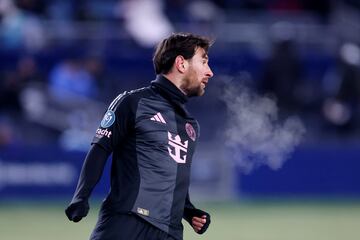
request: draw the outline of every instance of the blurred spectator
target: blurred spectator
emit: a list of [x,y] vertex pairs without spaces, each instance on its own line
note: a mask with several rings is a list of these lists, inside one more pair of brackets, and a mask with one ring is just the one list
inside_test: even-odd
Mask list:
[[51,97],[47,100],[45,115],[38,119],[43,119],[49,117],[57,117],[49,121],[53,128],[60,130],[59,141],[60,145],[67,149],[73,149],[82,150],[88,148],[88,143],[87,138],[93,135],[93,131],[96,127],[94,120],[101,118],[101,111],[98,109],[103,107],[100,101],[101,97],[100,94],[106,94],[106,92],[98,91],[104,89],[106,84],[104,83],[105,79],[103,64],[100,58],[95,56],[81,58],[75,57],[71,57],[60,63],[54,67],[50,74],[50,81],[49,92]]
[[339,57],[338,65],[327,74],[323,84],[326,98],[323,107],[323,113],[327,124],[339,133],[354,133],[354,131],[359,130],[360,110],[360,49],[358,45],[351,43],[345,43],[339,48],[339,52],[338,59]]
[[45,33],[42,27],[40,19],[37,16],[19,9],[12,0],[0,0],[1,27],[0,25],[1,33],[1,38],[2,46],[7,49],[25,49],[29,51],[37,51],[45,46]]
[[173,31],[173,26],[164,13],[164,0],[128,0],[124,1],[124,6],[123,11],[125,23],[125,28],[133,38],[140,46],[147,47],[153,47],[158,42]]
[[85,67],[82,59],[75,57],[71,57],[60,63],[56,65],[50,73],[49,77],[49,81],[50,92],[53,97],[58,101],[64,103],[70,103],[84,97],[89,98],[96,98],[98,94],[98,87],[95,79]]
[[[24,113],[26,103],[23,100],[23,94],[30,85],[43,82],[43,76],[39,72],[36,60],[31,56],[24,56],[19,58],[15,69],[12,69],[4,71],[0,83],[0,144],[7,145],[15,143],[24,142],[30,139],[34,142],[37,136],[28,135],[30,129],[34,129],[34,126],[28,127],[30,126]],[[34,101],[34,99],[30,99],[30,101]]]
[[209,24],[219,22],[219,21],[222,17],[222,12],[221,12],[219,7],[211,1],[207,0],[195,0],[197,1],[192,1],[188,4],[187,9],[187,15],[189,15],[192,22],[196,22]]
[[4,146],[7,146],[11,144],[15,141],[14,134],[13,126],[10,124],[8,119],[5,119],[0,113],[0,148]]
[[96,87],[98,88],[97,94],[98,98],[97,99],[101,101],[108,101],[109,95],[109,93],[111,93],[115,90],[117,94],[118,89],[113,89],[113,88],[110,77],[106,73],[104,64],[102,58],[99,56],[90,56],[85,58],[84,62],[84,66],[86,70],[89,73],[96,83]]
[[262,82],[262,91],[273,93],[276,97],[281,110],[290,111],[298,110],[300,105],[299,98],[299,88],[301,83],[303,71],[301,62],[294,45],[294,42],[290,39],[284,38],[274,42],[272,55],[270,57],[265,63],[264,70],[264,76]]
[[35,61],[32,57],[28,56],[24,56],[19,59],[16,69],[9,70],[3,71],[0,83],[0,109],[8,112],[12,112],[17,113],[21,111],[20,95],[24,88],[30,83],[36,81],[42,81],[37,69],[37,65]]
[[38,83],[44,83],[44,76],[40,72],[38,68],[38,65],[35,58],[27,55],[20,58],[17,64],[17,74],[20,82],[23,82],[27,84]]
[[0,109],[9,113],[17,113],[21,111],[21,107],[19,99],[19,96],[21,92],[25,85],[25,82],[21,81],[23,80],[19,78],[18,77],[14,71],[6,71],[2,73],[2,75],[0,85]]
[[222,14],[220,10],[225,7],[222,1],[200,0],[194,0],[196,1],[188,0],[165,0],[165,12],[167,17],[174,23],[179,23],[210,22],[214,22],[219,20]]

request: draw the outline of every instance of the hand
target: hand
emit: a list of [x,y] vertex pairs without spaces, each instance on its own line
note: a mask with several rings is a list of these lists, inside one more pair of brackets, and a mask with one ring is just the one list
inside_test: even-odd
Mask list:
[[192,224],[191,224],[193,228],[196,233],[200,234],[204,233],[207,229],[210,223],[210,215],[208,220],[207,215],[203,215],[200,217],[196,217],[196,216],[192,218]]
[[65,212],[69,220],[75,222],[79,222],[82,218],[87,216],[89,210],[89,206],[88,201],[78,201],[80,202],[75,202],[70,204],[66,209]]

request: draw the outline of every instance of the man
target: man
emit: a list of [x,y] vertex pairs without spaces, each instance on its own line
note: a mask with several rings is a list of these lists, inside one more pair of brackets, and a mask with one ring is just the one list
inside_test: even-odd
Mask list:
[[111,181],[111,190],[102,204],[97,224],[91,236],[91,240],[135,240],[183,239],[183,227],[181,222],[182,218],[188,221],[197,233],[201,234],[205,231],[210,223],[210,214],[195,208],[190,201],[188,190],[190,179],[190,170],[192,158],[199,135],[199,127],[197,121],[189,114],[184,105],[190,96],[203,96],[208,81],[213,75],[208,63],[208,51],[210,44],[208,39],[190,34],[179,33],[172,35],[160,43],[155,52],[153,60],[157,77],[148,87],[120,94],[110,105],[94,137],[91,148],[86,156],[76,191],[70,204],[66,210],[66,214],[71,221],[77,222],[87,215],[89,208],[88,199],[94,187],[100,178],[107,158],[112,152]]

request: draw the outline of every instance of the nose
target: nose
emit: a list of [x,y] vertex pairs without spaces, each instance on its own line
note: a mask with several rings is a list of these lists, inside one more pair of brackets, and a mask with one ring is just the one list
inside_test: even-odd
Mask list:
[[206,76],[209,78],[213,77],[214,74],[213,73],[210,67],[208,67],[208,69],[206,73]]

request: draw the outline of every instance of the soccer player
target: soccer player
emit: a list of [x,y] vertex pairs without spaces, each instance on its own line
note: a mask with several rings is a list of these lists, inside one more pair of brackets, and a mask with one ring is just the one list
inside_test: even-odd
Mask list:
[[77,222],[87,215],[89,208],[88,199],[94,187],[101,177],[106,160],[112,152],[111,181],[111,190],[102,204],[98,221],[90,238],[92,240],[160,240],[164,239],[179,240],[183,239],[183,231],[182,218],[189,222],[195,231],[200,234],[206,231],[210,223],[210,214],[194,207],[190,200],[189,195],[190,171],[192,158],[199,135],[199,124],[184,107],[189,97],[203,95],[207,84],[213,73],[208,64],[208,50],[211,42],[207,38],[187,33],[175,33],[159,43],[153,57],[153,61],[157,78],[147,87],[122,93],[113,100],[103,118],[94,136],[91,147],[85,159],[75,193],[71,202],[65,211],[69,220]]

